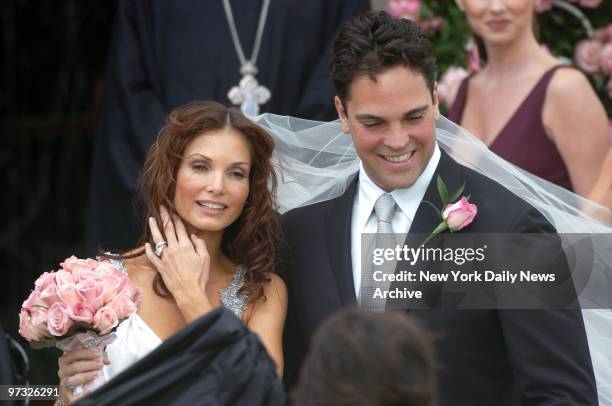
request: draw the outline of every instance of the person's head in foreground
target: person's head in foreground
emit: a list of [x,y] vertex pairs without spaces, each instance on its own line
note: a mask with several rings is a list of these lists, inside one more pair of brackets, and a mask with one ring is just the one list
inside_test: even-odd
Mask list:
[[402,18],[394,17],[383,11],[372,11],[352,19],[344,25],[336,40],[331,63],[331,74],[336,92],[335,104],[345,133],[351,133],[358,154],[369,177],[385,191],[410,187],[423,172],[433,153],[435,146],[435,121],[439,115],[436,85],[436,67],[431,45],[414,22]]
[[300,381],[293,395],[295,406],[341,405],[362,406],[433,406],[437,404],[436,360],[432,340],[428,333],[403,313],[392,312],[382,313],[369,312],[353,308],[348,308],[338,312],[325,321],[316,332],[301,371]]

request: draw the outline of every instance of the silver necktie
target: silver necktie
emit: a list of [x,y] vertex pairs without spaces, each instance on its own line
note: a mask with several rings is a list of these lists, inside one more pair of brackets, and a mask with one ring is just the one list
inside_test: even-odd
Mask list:
[[[373,276],[374,272],[381,271],[384,273],[393,272],[394,264],[384,262],[380,265],[373,264],[373,250],[370,250],[362,262],[361,283],[359,299],[359,304],[362,309],[378,311],[384,311],[386,302],[386,299],[379,297],[374,297],[379,288],[378,293],[384,293],[389,287],[389,281],[376,281]],[[374,206],[374,210],[377,218],[377,229],[374,248],[393,248],[393,242],[395,242],[391,221],[395,211],[396,204],[392,195],[385,193],[378,198]],[[367,244],[367,246],[372,246],[372,244]]]

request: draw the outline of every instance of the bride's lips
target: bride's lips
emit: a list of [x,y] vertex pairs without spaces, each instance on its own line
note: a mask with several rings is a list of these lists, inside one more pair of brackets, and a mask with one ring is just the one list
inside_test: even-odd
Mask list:
[[410,151],[400,154],[378,154],[385,164],[390,165],[394,167],[400,167],[410,165],[413,160],[415,154],[415,150]]
[[199,200],[195,202],[201,211],[209,215],[213,215],[215,216],[222,215],[228,206],[223,203],[215,201],[209,200]]

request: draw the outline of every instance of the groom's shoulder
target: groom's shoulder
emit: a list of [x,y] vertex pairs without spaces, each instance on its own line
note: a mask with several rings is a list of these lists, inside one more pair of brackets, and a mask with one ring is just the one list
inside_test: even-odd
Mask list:
[[525,226],[527,230],[540,231],[554,231],[553,227],[536,208],[496,181],[470,168],[456,162],[461,178],[465,183],[464,195],[470,195],[470,202],[477,204],[479,224],[485,225],[481,228],[491,229],[490,232],[511,232],[518,222]]
[[338,198],[328,200],[300,207],[291,210],[281,216],[281,223],[284,228],[292,228],[298,226],[312,226],[324,220],[330,212],[337,204]]

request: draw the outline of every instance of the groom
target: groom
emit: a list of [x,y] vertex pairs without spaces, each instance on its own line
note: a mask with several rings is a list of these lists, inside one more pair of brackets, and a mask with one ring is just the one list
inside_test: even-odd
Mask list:
[[[346,23],[337,38],[331,64],[331,73],[336,92],[335,104],[345,133],[350,133],[362,163],[358,175],[343,195],[335,199],[296,209],[283,216],[282,221],[289,247],[288,262],[285,269],[289,293],[289,305],[285,336],[285,376],[288,386],[295,383],[312,334],[321,322],[341,307],[363,305],[362,286],[371,283],[370,267],[360,265],[361,233],[377,233],[378,206],[388,207],[390,225],[394,233],[430,233],[439,222],[435,212],[423,201],[437,201],[436,179],[439,174],[453,191],[466,182],[466,192],[478,206],[478,214],[469,228],[469,233],[549,233],[555,230],[536,210],[494,182],[457,163],[436,145],[435,121],[439,114],[435,78],[436,68],[431,46],[411,21],[392,17],[384,12],[369,12]],[[435,333],[439,363],[439,397],[441,406],[480,405],[597,405],[597,398],[594,377],[582,318],[579,310],[410,310],[411,314]],[[384,385],[373,375],[372,385]]]

